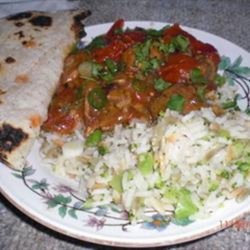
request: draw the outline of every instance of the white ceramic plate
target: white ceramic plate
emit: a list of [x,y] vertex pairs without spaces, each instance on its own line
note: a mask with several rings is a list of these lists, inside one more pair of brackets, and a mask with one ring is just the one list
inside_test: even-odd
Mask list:
[[[155,218],[154,223],[145,224],[129,225],[125,215],[118,212],[108,214],[101,209],[82,211],[80,207],[81,202],[78,198],[74,196],[77,187],[71,187],[72,183],[69,183],[53,175],[49,170],[42,167],[38,152],[38,143],[36,143],[28,158],[29,167],[20,172],[14,171],[5,166],[0,163],[0,188],[3,195],[19,209],[33,219],[46,226],[64,234],[86,241],[102,244],[115,246],[138,247],[147,247],[168,245],[175,244],[192,240],[206,236],[227,227],[250,211],[250,197],[243,202],[239,204],[233,201],[228,201],[223,208],[220,209],[209,218],[195,222],[185,226],[178,226],[174,224],[169,225],[161,218]],[[211,43],[217,48],[220,54],[228,56],[232,61],[241,56],[243,60],[241,64],[245,66],[250,66],[250,54],[246,51],[226,40],[214,35],[194,29],[183,27],[184,29],[192,34],[202,41]],[[107,31],[111,25],[110,23],[86,27],[87,35],[83,40],[89,42],[94,37]],[[161,23],[144,21],[146,22],[127,22],[126,25],[132,28],[136,26],[141,27],[159,29],[167,24]],[[242,90],[246,98],[242,100],[240,104],[244,108],[249,104],[250,92],[247,88]]]

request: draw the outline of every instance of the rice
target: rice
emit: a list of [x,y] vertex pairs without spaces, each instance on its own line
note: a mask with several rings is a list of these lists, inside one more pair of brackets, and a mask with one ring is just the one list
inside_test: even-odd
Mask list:
[[[78,130],[73,137],[57,138],[49,134],[43,134],[41,151],[45,165],[50,166],[56,174],[71,178],[80,182],[81,192],[92,207],[114,203],[129,213],[132,220],[145,219],[147,208],[162,214],[172,211],[174,216],[178,215],[182,200],[188,200],[191,211],[187,212],[187,217],[192,220],[205,218],[222,206],[225,200],[240,197],[243,193],[248,194],[250,189],[250,171],[240,170],[242,164],[249,165],[250,147],[250,117],[241,112],[231,111],[217,117],[210,108],[204,108],[198,111],[194,111],[184,116],[172,111],[167,110],[159,119],[157,124],[151,126],[135,120],[127,127],[117,125],[112,133],[105,134],[102,143],[108,151],[105,155],[101,155],[96,147],[86,147],[83,139]],[[153,155],[153,170],[146,174],[139,170],[139,158],[149,154]],[[80,145],[81,148],[75,151],[79,155],[73,155],[64,152],[64,145],[73,141],[78,141],[73,145]],[[116,189],[112,182],[116,176],[120,177],[121,190]],[[242,152],[237,153],[237,146]],[[180,215],[178,219],[184,219]]]

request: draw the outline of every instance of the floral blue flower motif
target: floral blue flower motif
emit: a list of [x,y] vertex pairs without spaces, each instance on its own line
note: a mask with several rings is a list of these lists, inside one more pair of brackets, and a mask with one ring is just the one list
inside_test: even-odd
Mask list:
[[97,218],[93,216],[89,216],[89,218],[86,224],[88,226],[97,228],[95,229],[98,230],[102,229],[105,224],[106,219],[105,218],[99,219],[97,219]]
[[100,206],[100,208],[99,206],[95,213],[95,215],[100,216],[105,216],[107,214],[108,210],[108,208],[104,206]]
[[170,221],[171,220],[167,217],[163,216],[159,214],[156,214],[152,216],[150,221],[144,222],[142,224],[142,228],[149,229],[154,229],[158,231],[163,231],[168,225]]
[[44,178],[39,181],[31,179],[29,180],[32,184],[33,182],[32,188],[35,190],[42,190],[40,191],[45,192],[45,190],[48,190],[49,184],[47,183],[47,179]]
[[70,187],[63,184],[60,184],[53,188],[54,190],[60,193],[72,193],[76,192],[74,189]]

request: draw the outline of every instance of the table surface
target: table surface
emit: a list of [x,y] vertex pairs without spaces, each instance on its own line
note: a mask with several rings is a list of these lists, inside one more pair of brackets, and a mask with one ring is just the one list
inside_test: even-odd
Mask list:
[[[249,30],[250,22],[250,0],[237,0],[232,1],[228,0],[188,0],[184,1],[178,0],[93,0],[84,0],[80,1],[74,0],[38,0],[31,3],[26,0],[21,3],[14,3],[8,4],[0,2],[0,16],[2,16],[16,12],[31,9],[46,10],[65,9],[75,7],[83,7],[92,10],[92,16],[85,21],[86,25],[90,25],[100,23],[111,22],[121,17],[127,20],[150,20],[168,22],[172,23],[175,22],[191,27],[200,29],[215,34],[231,41],[250,52],[250,34]],[[110,247],[97,245],[79,241],[55,232],[35,222],[19,211],[7,201],[4,197],[0,195],[0,249],[4,250],[31,249],[75,250],[82,249],[113,249]],[[159,249],[246,249],[250,249],[250,214],[231,227],[215,234],[192,242],[168,247],[156,248]]]

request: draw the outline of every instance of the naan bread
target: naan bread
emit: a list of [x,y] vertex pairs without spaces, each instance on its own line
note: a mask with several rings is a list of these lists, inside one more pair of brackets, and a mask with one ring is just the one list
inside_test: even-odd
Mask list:
[[63,67],[64,58],[70,50],[77,39],[84,34],[83,27],[81,21],[91,13],[88,11],[63,11],[55,13],[35,12],[34,11],[16,14],[0,20],[0,161],[14,168],[19,169],[23,167],[27,156],[35,140],[39,133],[41,124],[47,117],[47,112],[50,101],[58,83]]

